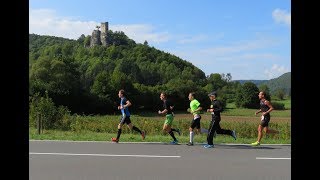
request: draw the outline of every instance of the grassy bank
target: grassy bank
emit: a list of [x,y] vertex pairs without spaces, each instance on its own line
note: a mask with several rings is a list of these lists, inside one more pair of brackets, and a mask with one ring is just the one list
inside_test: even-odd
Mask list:
[[[38,140],[60,140],[83,141],[110,141],[111,138],[117,135],[114,133],[101,133],[89,131],[74,132],[70,131],[52,130],[45,130],[38,136],[36,128],[30,128],[30,135],[29,139]],[[173,139],[168,135],[147,135],[145,140],[142,140],[140,135],[133,133],[122,133],[120,141],[123,142],[169,142]],[[244,138],[240,137],[236,140],[229,136],[223,135],[217,135],[214,139],[214,143],[229,143],[248,144],[256,141],[256,138]],[[291,143],[290,139],[284,140],[280,139],[277,137],[265,137],[261,140],[263,144],[289,144]],[[206,137],[205,133],[200,135],[195,135],[194,140],[195,143],[206,143]],[[180,136],[176,135],[177,138],[181,144],[189,142],[189,137],[185,134]]]

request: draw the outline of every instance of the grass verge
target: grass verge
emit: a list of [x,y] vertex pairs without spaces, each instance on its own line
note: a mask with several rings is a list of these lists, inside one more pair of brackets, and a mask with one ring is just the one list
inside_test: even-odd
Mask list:
[[[29,140],[60,140],[83,141],[111,141],[111,138],[117,135],[113,133],[106,133],[87,131],[75,132],[71,131],[51,130],[43,130],[42,134],[37,134],[37,130],[34,128],[29,128]],[[169,142],[173,139],[168,135],[147,135],[145,140],[142,140],[140,135],[135,133],[122,133],[120,138],[120,142]],[[245,138],[239,137],[235,141],[231,136],[223,135],[217,135],[214,139],[214,143],[224,143],[245,144],[249,144],[256,141],[256,138]],[[291,144],[291,139],[281,139],[276,135],[271,137],[269,136],[264,136],[261,143],[266,144]],[[194,140],[195,143],[206,143],[206,134],[202,134],[200,135],[195,135]],[[179,143],[183,144],[189,142],[189,136],[187,134],[179,136],[177,134],[176,137],[179,141]]]

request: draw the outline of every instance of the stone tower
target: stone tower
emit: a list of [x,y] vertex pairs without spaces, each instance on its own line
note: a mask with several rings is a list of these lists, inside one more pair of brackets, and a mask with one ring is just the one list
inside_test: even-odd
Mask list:
[[107,46],[107,40],[108,26],[108,22],[102,22],[101,25],[101,36],[100,34],[101,43],[103,46]]
[[[92,47],[96,45],[100,45],[107,46],[107,38],[108,26],[108,22],[103,22],[102,21],[101,26],[96,26],[97,29],[92,32],[92,35],[90,41],[90,47]],[[101,31],[98,29],[101,28]]]

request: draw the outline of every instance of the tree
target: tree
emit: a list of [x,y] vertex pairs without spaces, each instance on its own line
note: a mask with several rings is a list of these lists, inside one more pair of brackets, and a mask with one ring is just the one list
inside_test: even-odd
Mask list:
[[86,38],[85,36],[84,43],[84,47],[89,47],[90,45],[91,37],[89,34]]
[[148,42],[145,40],[143,44],[146,46],[148,46]]
[[81,35],[77,40],[78,43],[83,44],[85,39],[85,35],[83,34],[81,34]]
[[225,80],[223,78],[221,74],[217,73],[212,73],[212,75],[211,73],[207,79],[209,84],[210,82],[213,86],[215,90],[221,89],[221,88],[227,84]]
[[259,90],[255,84],[251,82],[247,82],[242,85],[238,92],[237,90],[236,99],[236,107],[251,108],[259,108],[259,100],[258,96]]
[[114,71],[112,75],[111,76],[110,83],[110,87],[113,89],[117,91],[121,89],[125,89],[126,93],[127,92],[133,91],[134,87],[133,88],[132,80],[127,76],[123,73],[118,71]]
[[276,97],[280,100],[283,100],[285,96],[285,90],[283,89],[277,89],[275,93]]
[[113,91],[114,89],[111,88],[108,82],[110,81],[109,78],[109,74],[107,72],[103,71],[97,75],[93,84],[90,91],[94,94],[98,96],[98,97],[103,99],[104,100],[108,98]]
[[79,88],[79,83],[80,85],[79,78],[80,76],[77,70],[77,64],[74,63],[72,59],[65,58],[59,59],[55,59],[51,60],[44,58],[45,59],[40,59],[32,66],[30,76],[31,90],[34,92],[43,92],[47,90],[50,94],[52,93],[58,95],[68,95],[72,93],[72,92],[76,92]]

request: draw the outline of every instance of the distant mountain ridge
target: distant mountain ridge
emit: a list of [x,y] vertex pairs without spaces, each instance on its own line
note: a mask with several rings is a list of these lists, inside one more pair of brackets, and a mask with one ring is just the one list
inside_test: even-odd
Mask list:
[[257,85],[258,86],[267,82],[269,80],[235,80],[233,81],[240,82],[242,84],[246,83],[247,82],[251,82]]
[[239,82],[242,84],[246,82],[251,82],[255,84],[259,87],[260,85],[264,84],[268,86],[270,90],[270,93],[275,93],[278,89],[282,89],[284,90],[286,94],[291,94],[291,72],[287,72],[276,78],[275,78],[268,80],[236,80],[234,81]]

